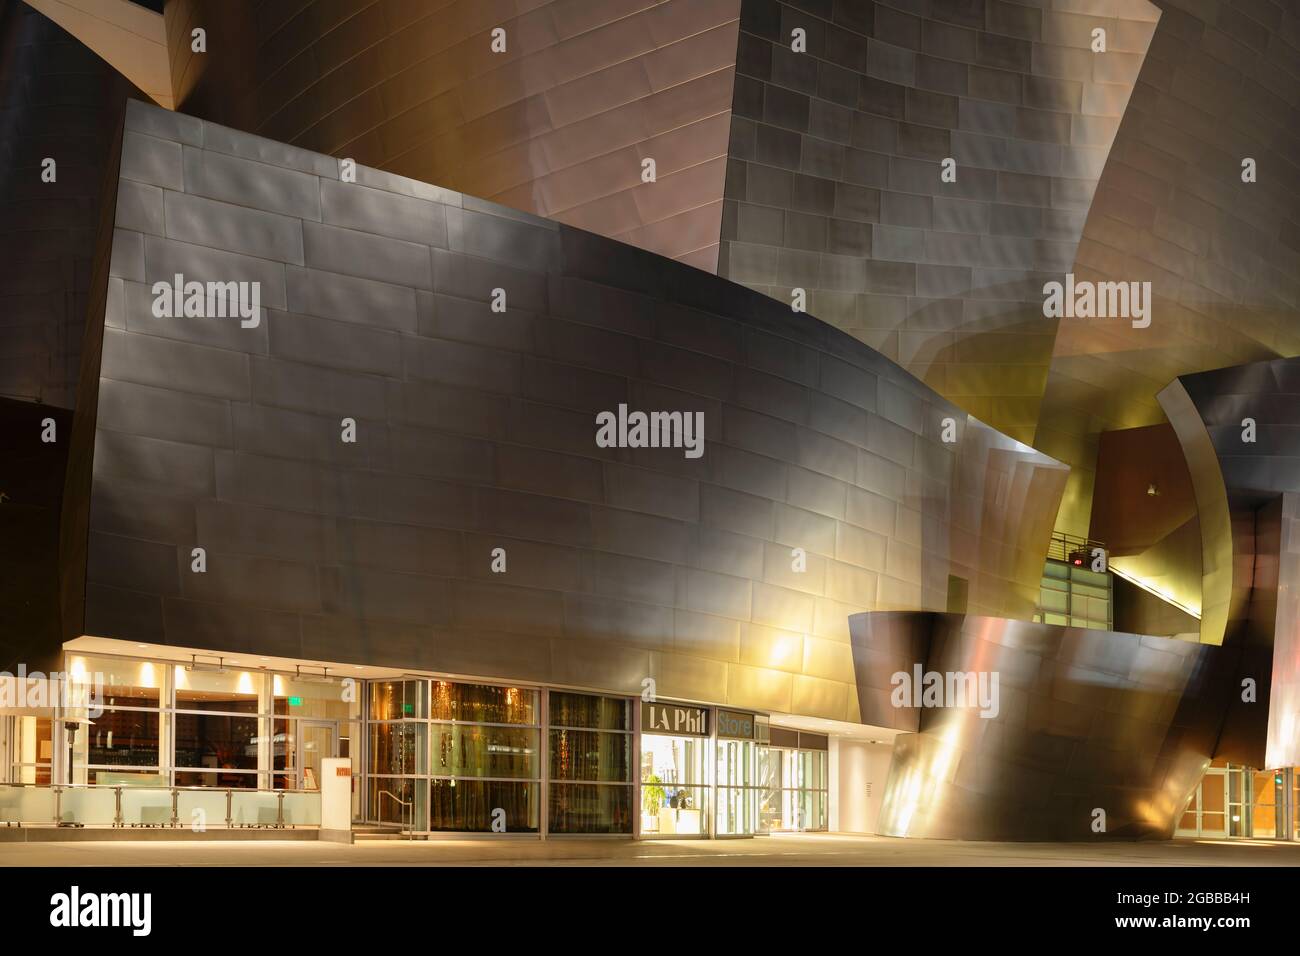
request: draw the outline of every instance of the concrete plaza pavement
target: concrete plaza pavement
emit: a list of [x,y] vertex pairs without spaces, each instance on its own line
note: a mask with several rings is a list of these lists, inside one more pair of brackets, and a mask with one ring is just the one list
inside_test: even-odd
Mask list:
[[638,842],[588,839],[510,840],[460,839],[421,841],[371,841],[348,845],[311,841],[205,842],[40,842],[0,844],[0,866],[440,866],[1065,866],[1300,866],[1300,844],[1280,841],[1223,841],[1179,840],[1143,843],[1043,844],[911,840],[831,834],[791,834],[744,840]]

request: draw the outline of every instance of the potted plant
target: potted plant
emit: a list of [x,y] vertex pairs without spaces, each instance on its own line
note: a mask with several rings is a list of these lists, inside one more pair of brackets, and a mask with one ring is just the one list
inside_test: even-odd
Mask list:
[[664,804],[666,793],[661,785],[662,781],[656,774],[651,774],[643,780],[643,810],[646,829],[652,831],[658,829],[658,817],[660,809]]

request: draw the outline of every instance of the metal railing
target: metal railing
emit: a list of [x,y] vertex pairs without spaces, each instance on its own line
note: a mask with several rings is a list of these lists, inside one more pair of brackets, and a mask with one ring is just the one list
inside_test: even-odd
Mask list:
[[1050,540],[1047,559],[1071,563],[1073,558],[1080,557],[1082,561],[1081,566],[1091,566],[1093,549],[1100,549],[1106,551],[1105,543],[1094,539],[1077,536],[1058,531],[1054,531]]
[[228,788],[71,785],[4,784],[0,784],[0,822],[7,826],[113,827],[176,828],[183,825],[198,832],[211,827],[284,829],[300,826],[320,826],[320,792],[316,791],[241,789]]
[[[379,797],[387,796],[402,807],[402,831],[406,836],[408,840],[414,840],[414,801],[404,801],[395,794],[387,790],[379,790]],[[379,815],[382,820],[382,809]]]

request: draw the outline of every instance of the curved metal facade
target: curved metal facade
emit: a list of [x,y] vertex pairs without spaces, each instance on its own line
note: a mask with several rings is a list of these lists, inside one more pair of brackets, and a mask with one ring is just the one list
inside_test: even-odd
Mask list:
[[[730,121],[740,0],[509,0],[358,0],[249,4],[217,0],[168,0],[166,11],[174,88],[180,110],[244,130],[502,203],[609,236],[715,272]],[[209,36],[208,53],[192,53],[191,32],[201,26]],[[655,159],[657,182],[642,186],[642,160]],[[493,52],[491,30],[505,30],[505,51]]]
[[[444,190],[361,167],[356,184],[339,182],[335,160],[134,103],[128,114],[98,389],[84,620],[72,633],[324,660],[352,661],[637,692],[651,676],[660,695],[845,720],[860,719],[847,615],[872,608],[967,608],[984,613],[1029,614],[1066,469],[976,422],[859,341],[766,297],[665,258]],[[150,286],[179,274],[192,281],[260,281],[264,319],[250,330],[233,320],[155,319]],[[704,413],[705,450],[597,448],[595,414],[626,404],[633,409]],[[206,548],[207,572],[191,572],[192,548]],[[342,418],[356,419],[357,442],[340,441]],[[506,549],[507,572],[492,573],[492,549]],[[489,308],[496,288],[506,292],[507,312]],[[794,570],[794,548],[804,548],[807,570]]]
[[1187,375],[1170,384],[1159,397],[1185,450],[1202,519],[1203,597],[1202,641],[1232,645],[1240,655],[1242,676],[1251,678],[1258,689],[1255,702],[1233,701],[1222,747],[1243,764],[1265,767],[1291,766],[1300,756],[1300,605],[1300,543],[1296,522],[1300,510],[1300,446],[1294,437],[1300,418],[1300,360],[1289,359]]
[[[1017,0],[752,0],[487,3],[343,2],[250,8],[204,0],[170,0],[167,9],[176,94],[183,107],[207,118],[481,196],[658,251],[788,301],[794,287],[809,293],[809,310],[888,356],[982,421],[1072,466],[1058,529],[1086,536],[1100,432],[1162,423],[1156,392],[1178,374],[1300,352],[1300,264],[1294,130],[1300,123],[1300,18],[1277,1],[1102,0],[1045,5]],[[1155,301],[1153,326],[1043,317],[1043,284],[1071,272],[1084,281],[1152,281]],[[652,190],[636,185],[637,164],[651,154],[674,173]],[[202,23],[215,36],[211,55],[189,53],[189,30]],[[491,55],[488,30],[503,24],[515,46]],[[1257,182],[1241,183],[1241,160],[1258,162]],[[793,30],[805,30],[806,52],[791,51]],[[956,161],[956,182],[941,179],[944,159]],[[1105,33],[1105,52],[1093,52],[1095,30]]]
[[[66,32],[19,0],[0,0],[0,249],[0,397],[67,408],[73,407],[86,319],[92,262],[114,135],[120,125],[123,105],[133,86]],[[54,182],[42,181],[46,158],[55,160]]]
[[[1103,320],[1061,320],[1034,445],[1073,466],[1059,527],[1074,534],[1087,533],[1098,432],[1159,423],[1164,419],[1155,394],[1177,375],[1300,354],[1300,179],[1294,157],[1300,153],[1300,10],[1292,3],[1156,0],[1162,14],[1088,215],[1074,271],[1081,280],[1151,282],[1154,304],[1150,328]],[[1256,182],[1242,182],[1242,161],[1256,160]]]
[[[854,653],[874,670],[873,683],[887,685],[894,672],[998,673],[998,712],[986,718],[972,707],[889,708],[903,732],[896,739],[877,832],[891,836],[953,839],[1038,841],[1170,838],[1213,753],[1229,689],[1226,649],[1172,639],[973,616],[873,613],[852,618]],[[873,723],[889,714],[864,713]]]
[[[986,0],[935,0],[931,3],[744,0],[720,273],[789,302],[791,286],[809,290],[811,311],[879,350],[981,419],[1028,443],[1034,437],[1057,324],[1043,315],[1043,283],[1070,271],[1094,192],[1159,14],[1146,0],[1125,0],[1074,7]],[[1107,53],[1091,52],[1093,28],[1107,31]],[[807,52],[792,52],[792,32],[805,30]],[[955,161],[953,182],[943,180],[944,161]]]

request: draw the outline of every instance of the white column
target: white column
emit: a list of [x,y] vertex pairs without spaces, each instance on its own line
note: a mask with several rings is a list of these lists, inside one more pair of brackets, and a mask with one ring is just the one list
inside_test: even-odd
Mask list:
[[840,738],[831,735],[828,739],[828,821],[828,830],[832,833],[840,831],[839,755]]
[[838,803],[835,829],[848,833],[874,833],[892,753],[892,746],[840,737],[837,757],[831,765],[837,769],[830,787]]

